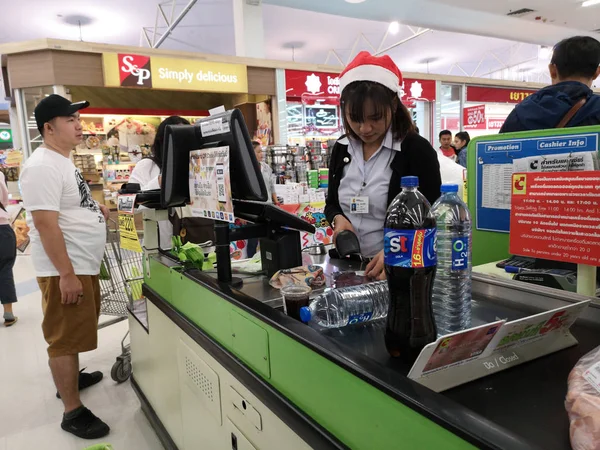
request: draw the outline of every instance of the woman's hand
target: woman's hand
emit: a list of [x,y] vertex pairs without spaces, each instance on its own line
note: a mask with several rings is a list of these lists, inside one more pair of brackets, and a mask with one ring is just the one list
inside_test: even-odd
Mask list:
[[384,251],[382,250],[370,261],[365,270],[365,274],[368,278],[378,280],[386,280],[386,274],[384,266]]
[[334,245],[336,241],[338,234],[342,231],[346,230],[350,231],[355,234],[356,233],[351,223],[347,218],[340,214],[335,216],[334,220],[335,224],[333,239]]

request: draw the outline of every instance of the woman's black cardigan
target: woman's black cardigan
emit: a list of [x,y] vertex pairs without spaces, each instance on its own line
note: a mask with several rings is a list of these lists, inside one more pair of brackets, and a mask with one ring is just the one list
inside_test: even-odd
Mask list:
[[[391,163],[392,173],[389,186],[387,202],[388,206],[401,190],[401,178],[405,176],[417,176],[419,180],[419,190],[428,200],[432,205],[440,196],[441,178],[438,157],[436,152],[428,141],[417,133],[409,133],[403,140],[401,144],[401,151],[397,152]],[[345,165],[349,163],[352,158],[348,151],[347,139],[342,138],[333,146],[329,166],[329,183],[325,211],[326,218],[331,223],[336,215],[341,214],[345,216],[340,206],[338,192]]]

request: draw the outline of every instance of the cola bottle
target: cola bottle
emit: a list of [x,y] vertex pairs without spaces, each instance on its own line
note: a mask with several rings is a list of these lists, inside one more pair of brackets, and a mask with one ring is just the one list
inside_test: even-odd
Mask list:
[[402,190],[389,206],[385,223],[384,240],[385,269],[389,288],[390,299],[385,336],[385,343],[389,354],[405,363],[413,363],[426,345],[436,340],[437,334],[432,305],[432,290],[437,266],[436,243],[436,221],[428,201],[418,190],[418,177],[408,176],[401,179]]

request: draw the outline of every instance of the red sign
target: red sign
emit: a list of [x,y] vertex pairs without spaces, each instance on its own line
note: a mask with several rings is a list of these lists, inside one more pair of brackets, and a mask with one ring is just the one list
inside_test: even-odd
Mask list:
[[[286,96],[289,98],[299,98],[306,94],[320,96],[340,96],[339,83],[339,74],[333,73],[285,70],[286,82]],[[402,98],[403,103],[411,104],[415,101],[435,101],[436,97],[435,80],[427,80],[405,79],[402,88],[403,93]]]
[[488,118],[488,124],[487,129],[490,130],[497,130],[501,129],[506,119],[502,119]]
[[510,240],[510,253],[520,255],[572,263],[600,266],[600,171],[576,172],[522,173],[513,175],[513,185],[511,211]]
[[334,73],[314,72],[290,70],[285,70],[287,98],[300,98],[303,94],[322,95],[334,95],[339,96],[339,74]]
[[463,120],[465,129],[486,129],[486,109],[485,105],[479,105],[477,106],[464,108],[463,113]]
[[528,90],[505,88],[474,86],[467,86],[466,102],[501,103],[519,103],[532,94],[536,92],[535,90]]
[[152,87],[150,56],[146,56],[126,54],[118,54],[118,60],[121,86],[135,86]]

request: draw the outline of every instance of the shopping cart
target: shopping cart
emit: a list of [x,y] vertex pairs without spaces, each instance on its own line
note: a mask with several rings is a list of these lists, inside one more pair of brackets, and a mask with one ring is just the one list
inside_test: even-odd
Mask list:
[[[110,219],[108,223],[106,246],[100,273],[101,303],[100,314],[115,318],[99,323],[98,329],[101,329],[128,319],[128,306],[142,297],[143,271],[143,259],[142,254],[121,248],[118,224]],[[111,378],[118,383],[122,383],[130,377],[132,370],[130,345],[125,343],[129,335],[129,330],[121,342],[121,353],[116,359],[111,371]]]

